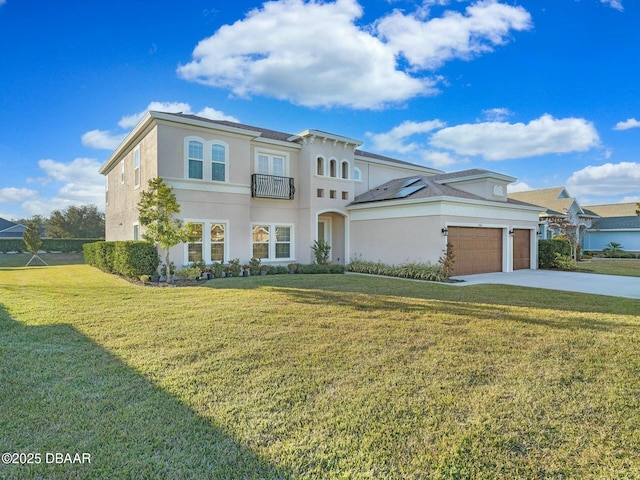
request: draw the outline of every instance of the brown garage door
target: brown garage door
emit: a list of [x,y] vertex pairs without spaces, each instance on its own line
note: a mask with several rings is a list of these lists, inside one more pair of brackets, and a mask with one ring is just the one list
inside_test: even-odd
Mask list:
[[453,245],[455,259],[453,271],[455,275],[462,275],[495,272],[502,272],[502,230],[494,228],[464,227],[448,227],[448,242]]
[[523,269],[530,269],[530,237],[531,231],[526,229],[514,229],[514,247],[513,258],[514,270]]

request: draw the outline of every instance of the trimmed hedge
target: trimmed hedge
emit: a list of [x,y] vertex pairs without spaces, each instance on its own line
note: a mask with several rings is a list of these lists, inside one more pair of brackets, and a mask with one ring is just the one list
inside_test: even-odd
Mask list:
[[560,240],[551,239],[547,240],[539,240],[538,244],[539,248],[539,268],[546,269],[556,268],[556,252],[562,256],[566,256],[571,257],[572,253],[570,244],[565,240]]
[[115,273],[120,274],[129,278],[136,279],[143,275],[155,275],[160,262],[156,248],[153,244],[143,241],[102,241],[85,244],[83,248],[84,257],[86,263],[108,273]]
[[[69,253],[82,252],[84,244],[95,242],[100,239],[69,239],[47,238],[42,238],[42,244],[40,249],[47,252],[58,252]],[[26,252],[27,249],[22,238],[16,238],[14,239],[0,239],[0,252],[4,253],[16,251],[20,253]]]

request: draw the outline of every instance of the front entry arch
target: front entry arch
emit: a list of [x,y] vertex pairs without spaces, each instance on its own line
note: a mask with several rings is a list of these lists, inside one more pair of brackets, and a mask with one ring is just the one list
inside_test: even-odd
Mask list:
[[347,227],[346,216],[339,212],[330,211],[317,214],[316,231],[315,239],[318,240],[322,239],[328,242],[331,247],[330,256],[331,263],[336,264],[344,264],[348,261],[346,258],[348,254],[347,249]]

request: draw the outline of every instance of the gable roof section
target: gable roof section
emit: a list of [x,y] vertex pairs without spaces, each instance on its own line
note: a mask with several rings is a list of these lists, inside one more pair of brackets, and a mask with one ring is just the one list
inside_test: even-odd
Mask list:
[[24,232],[26,228],[24,225],[19,224],[10,221],[0,217],[0,238],[22,238]]
[[570,209],[575,203],[579,213],[585,213],[578,203],[573,197],[569,197],[565,187],[555,187],[551,188],[519,192],[509,193],[507,197],[542,207],[541,215],[554,216],[565,216]]

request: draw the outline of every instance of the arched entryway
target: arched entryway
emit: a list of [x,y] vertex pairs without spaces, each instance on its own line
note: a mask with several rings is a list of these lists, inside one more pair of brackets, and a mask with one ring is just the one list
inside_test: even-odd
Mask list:
[[336,264],[343,264],[348,263],[347,238],[347,228],[346,215],[340,212],[330,211],[317,213],[316,232],[315,240],[326,240],[331,247],[330,256],[331,263]]

